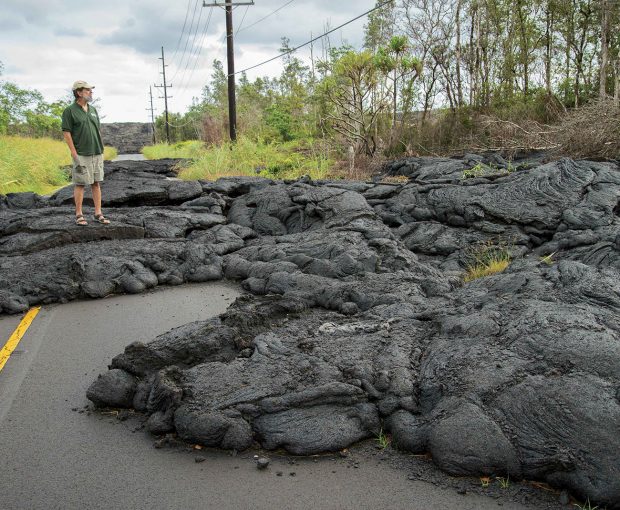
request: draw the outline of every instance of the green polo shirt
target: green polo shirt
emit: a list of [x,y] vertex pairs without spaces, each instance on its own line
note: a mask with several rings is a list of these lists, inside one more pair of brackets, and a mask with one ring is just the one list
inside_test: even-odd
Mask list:
[[73,104],[65,109],[62,115],[62,130],[71,134],[74,145],[78,154],[84,156],[103,154],[103,144],[100,133],[100,123],[97,111],[93,106],[88,105],[88,111],[85,111],[76,101]]

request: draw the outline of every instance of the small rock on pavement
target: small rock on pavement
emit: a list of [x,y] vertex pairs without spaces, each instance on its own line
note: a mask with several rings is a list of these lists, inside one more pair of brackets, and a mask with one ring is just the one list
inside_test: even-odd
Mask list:
[[196,456],[194,459],[195,463],[201,463],[205,461],[206,459],[206,457],[202,456]]
[[266,469],[268,466],[270,462],[271,461],[267,458],[263,457],[259,457],[256,462],[257,468],[260,470]]

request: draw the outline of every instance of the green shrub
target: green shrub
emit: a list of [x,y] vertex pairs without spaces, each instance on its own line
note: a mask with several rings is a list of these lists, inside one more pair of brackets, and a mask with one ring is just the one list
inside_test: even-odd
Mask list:
[[195,140],[190,140],[171,144],[164,143],[143,147],[142,152],[147,159],[178,158],[183,158],[194,159],[199,158],[204,150],[205,146],[203,142]]
[[104,149],[104,160],[107,161],[115,159],[118,155],[118,152],[116,148],[109,146],[105,146]]
[[328,178],[332,162],[327,149],[314,141],[294,141],[283,143],[266,143],[262,141],[254,141],[242,136],[235,144],[228,143],[203,149],[198,157],[186,168],[182,170],[179,175],[182,179],[190,180],[201,179],[213,180],[224,176],[247,175],[258,175],[269,178],[282,179],[294,179],[306,174],[315,179]]

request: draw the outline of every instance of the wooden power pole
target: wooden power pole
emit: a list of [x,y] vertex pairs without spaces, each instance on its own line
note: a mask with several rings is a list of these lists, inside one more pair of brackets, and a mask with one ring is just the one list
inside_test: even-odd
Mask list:
[[163,98],[165,102],[165,117],[166,137],[167,143],[170,143],[169,127],[168,108],[168,98],[172,98],[172,96],[168,96],[167,89],[172,87],[172,84],[168,85],[166,84],[166,80],[165,67],[168,67],[165,64],[164,54],[164,50],[163,45],[161,49],[162,55],[161,59],[162,61],[162,67],[163,81],[163,85],[153,85],[157,88],[163,88],[164,92]]
[[225,0],[225,2],[216,2],[208,4],[203,0],[203,7],[224,7],[226,12],[226,27],[227,49],[228,85],[229,128],[230,138],[233,143],[237,139],[236,116],[235,76],[234,65],[233,25],[232,13],[233,7],[248,5],[254,5],[254,1],[246,2],[234,2],[231,0]]
[[151,120],[152,134],[153,144],[157,143],[156,142],[155,125],[154,113],[155,109],[153,106],[153,101],[152,88],[150,85],[149,89],[150,101],[150,108],[146,108],[151,112]]

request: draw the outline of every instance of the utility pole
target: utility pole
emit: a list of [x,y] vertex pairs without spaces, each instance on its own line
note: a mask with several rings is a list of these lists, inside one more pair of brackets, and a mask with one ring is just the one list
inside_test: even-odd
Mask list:
[[163,61],[162,62],[163,85],[153,85],[157,88],[164,88],[164,94],[163,98],[165,101],[165,117],[166,137],[167,143],[170,143],[169,127],[168,110],[168,98],[172,98],[172,96],[168,96],[167,92],[167,88],[172,88],[172,84],[168,85],[166,84],[166,80],[165,67],[168,67],[165,64],[164,54],[164,50],[163,46],[161,47],[162,57],[158,59]]
[[145,109],[148,111],[149,109],[151,113],[151,118],[152,134],[153,144],[157,143],[156,142],[155,126],[154,113],[155,109],[153,106],[153,101],[152,88],[150,85],[149,89],[150,101],[150,108]]
[[227,60],[228,74],[228,95],[229,117],[229,132],[231,141],[235,142],[237,138],[236,117],[235,77],[234,64],[233,25],[232,13],[233,7],[248,5],[254,5],[254,1],[246,2],[237,2],[233,3],[232,0],[225,0],[225,2],[216,2],[208,4],[203,0],[203,7],[225,7],[226,15]]

